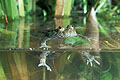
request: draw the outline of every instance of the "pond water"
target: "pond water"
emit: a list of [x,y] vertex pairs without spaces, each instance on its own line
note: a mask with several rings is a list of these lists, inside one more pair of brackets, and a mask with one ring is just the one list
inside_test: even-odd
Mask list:
[[[120,23],[118,18],[110,20],[110,19],[107,20],[103,18],[99,17],[98,18],[99,21],[101,25],[101,27],[94,26],[97,24],[91,24],[87,22],[85,17],[76,17],[61,19],[51,19],[41,18],[34,16],[32,18],[28,16],[26,20],[22,19],[14,21],[8,24],[0,23],[0,76],[0,80],[119,80],[120,78],[120,41]],[[51,36],[48,35],[51,34],[54,29],[58,28],[58,26],[65,26],[65,27],[70,24],[73,25],[77,33],[83,35],[83,37],[77,37],[79,36],[71,37],[59,37],[46,41],[42,47],[41,44],[42,40],[47,39]],[[86,40],[89,38],[91,40]]]
[[[102,52],[96,53],[100,55],[100,58],[98,59],[100,63],[100,65],[99,65],[94,62],[92,67],[89,63],[87,66],[86,62],[87,60],[83,55],[82,56],[78,50],[78,52],[74,52],[70,51],[68,52],[58,51],[47,56],[47,59],[46,64],[50,67],[52,71],[47,70],[46,67],[38,67],[39,61],[39,55],[43,53],[40,51],[5,51],[1,51],[0,58],[0,70],[1,77],[0,75],[1,80],[119,80],[120,78],[120,76],[119,71],[120,71],[119,67],[120,61],[119,63],[120,57],[120,52]],[[89,52],[90,54],[93,52]]]

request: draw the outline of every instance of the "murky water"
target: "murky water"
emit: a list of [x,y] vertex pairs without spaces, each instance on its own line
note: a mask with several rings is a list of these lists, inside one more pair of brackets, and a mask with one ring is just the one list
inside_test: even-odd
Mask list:
[[[86,18],[82,17],[76,17],[64,19],[51,19],[46,20],[46,18],[38,18],[34,16],[34,17],[26,20],[22,19],[18,21],[14,21],[10,23],[7,25],[0,23],[0,80],[119,80],[120,78],[120,68],[119,70],[120,64],[119,60],[120,56],[120,29],[119,25],[120,25],[118,20],[104,21],[104,19],[102,18],[98,18],[100,22],[101,26],[102,27],[97,27],[93,25],[90,27],[88,26],[92,24],[86,24]],[[90,41],[83,38],[77,37],[69,37],[57,38],[50,40],[47,41],[45,45],[41,47],[41,40],[48,38],[48,32],[50,32],[55,29],[59,26],[61,25],[66,26],[70,24],[72,24],[77,32],[77,33],[90,38],[92,39]]]
[[1,51],[0,58],[0,70],[1,77],[0,75],[1,80],[119,80],[120,77],[119,70],[120,72],[119,67],[120,62],[119,61],[120,56],[120,52],[96,52],[98,53],[88,51],[89,54],[93,54],[92,53],[99,55],[99,58],[95,58],[100,62],[100,65],[93,61],[92,64],[93,64],[91,67],[90,62],[87,66],[87,58],[78,51],[74,52],[70,51],[69,52],[65,51],[54,51],[50,54],[47,57],[46,63],[51,69],[51,71],[47,70],[47,68],[45,67],[38,67],[39,61],[39,56],[43,53],[40,51]]

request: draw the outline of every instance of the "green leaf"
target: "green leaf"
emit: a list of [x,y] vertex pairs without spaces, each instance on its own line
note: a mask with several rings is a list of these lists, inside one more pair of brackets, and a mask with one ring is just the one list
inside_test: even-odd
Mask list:
[[65,40],[63,41],[66,43],[71,44],[76,46],[77,45],[84,45],[89,43],[89,41],[80,37],[69,37]]
[[71,58],[72,54],[69,54],[67,58],[69,60]]
[[47,16],[47,12],[44,10],[43,11],[43,15],[46,16]]

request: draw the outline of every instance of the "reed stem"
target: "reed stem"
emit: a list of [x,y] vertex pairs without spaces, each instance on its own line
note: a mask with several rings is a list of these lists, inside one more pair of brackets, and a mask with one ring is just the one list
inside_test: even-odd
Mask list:
[[[16,3],[16,0],[1,0],[2,10],[3,8],[4,13],[7,17],[10,21],[11,20],[19,18],[18,11]],[[14,5],[13,6],[13,4],[14,4]]]
[[18,4],[19,10],[19,16],[24,17],[25,16],[24,9],[24,5],[23,0],[18,0],[18,2],[19,6]]
[[56,4],[55,17],[62,17],[64,14],[64,4],[65,0],[57,0],[56,3]]
[[84,13],[87,13],[87,0],[83,0],[83,5],[84,3],[83,10],[84,8]]
[[0,2],[0,19],[1,19],[3,15],[3,12],[2,7]]
[[66,17],[70,16],[71,6],[72,8],[71,3],[72,5],[72,0],[65,0],[64,9],[64,16]]
[[32,0],[32,11],[33,13],[36,12],[36,0]]
[[29,14],[31,10],[30,6],[30,2],[32,1],[29,0],[24,0],[25,12],[27,14]]

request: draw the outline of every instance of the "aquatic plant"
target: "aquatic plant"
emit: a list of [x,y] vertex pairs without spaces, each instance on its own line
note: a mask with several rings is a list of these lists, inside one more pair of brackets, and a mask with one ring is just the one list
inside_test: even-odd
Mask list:
[[[4,12],[4,16],[5,14],[9,20],[11,20],[19,18],[18,11],[17,7],[16,0],[1,0],[1,2],[2,8]],[[13,4],[14,4],[14,5],[13,6]]]
[[0,3],[0,20],[4,14],[3,13],[2,7]]
[[[106,12],[106,11],[111,15],[115,14],[119,14],[120,12],[119,6],[120,4],[116,2],[119,0],[114,1],[108,0],[90,0],[92,1],[86,0],[16,0],[18,1],[14,0],[9,0],[11,1],[5,0],[0,0],[0,17],[4,16],[4,17],[6,16],[5,20],[7,17],[9,21],[12,20],[17,19],[20,17],[18,16],[23,17],[24,17],[36,12],[37,9],[39,11],[35,14],[41,14],[39,15],[44,14],[41,16],[47,16],[52,15],[56,17],[68,17],[72,15],[75,15],[70,12],[75,10],[77,12],[81,11],[83,15],[84,14],[88,13],[92,6],[93,7],[94,7],[96,12],[99,13]],[[11,4],[16,4],[14,5]]]
[[18,2],[19,6],[18,4],[19,9],[18,7],[19,11],[19,16],[24,17],[25,15],[24,8],[24,4],[23,0],[18,0]]
[[30,0],[24,0],[24,2],[25,14],[29,14],[31,10],[30,6],[31,2]]

